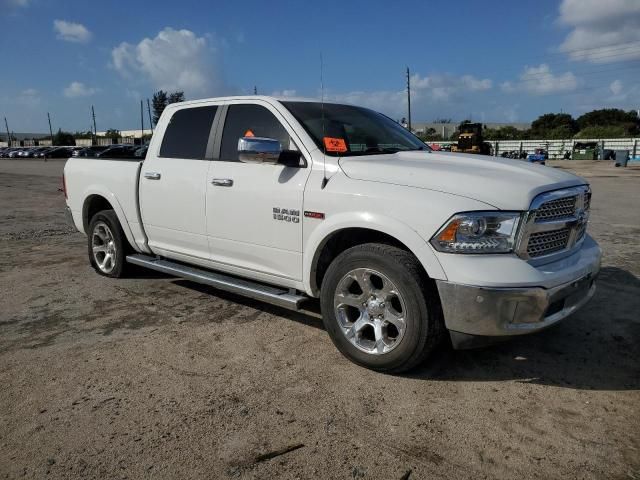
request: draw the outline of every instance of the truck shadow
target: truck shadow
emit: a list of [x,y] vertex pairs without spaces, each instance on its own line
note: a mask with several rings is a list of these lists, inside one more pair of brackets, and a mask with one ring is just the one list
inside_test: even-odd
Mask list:
[[[640,390],[640,280],[628,271],[613,266],[601,269],[596,295],[581,311],[557,325],[540,333],[512,339],[504,343],[475,350],[454,351],[446,343],[429,357],[424,365],[401,377],[434,381],[512,381],[585,390]],[[176,284],[270,314],[286,318],[313,328],[324,329],[317,300],[309,300],[304,311],[296,312],[185,280],[175,279]]]
[[176,278],[173,283],[180,286],[209,295],[213,295],[218,298],[237,304],[255,309],[265,313],[289,319],[310,327],[320,329],[324,329],[320,313],[319,303],[316,299],[311,299],[305,303],[305,309],[298,311],[294,311],[281,307],[253,299],[240,295],[216,289],[210,286],[194,282],[189,280]]
[[581,311],[557,325],[540,333],[516,338],[505,343],[477,350],[457,351],[445,348],[435,354],[423,367],[408,376],[415,378],[448,381],[498,381],[509,380],[535,384],[587,390],[640,390],[640,280],[628,271],[613,267],[605,267],[599,275],[597,295]]

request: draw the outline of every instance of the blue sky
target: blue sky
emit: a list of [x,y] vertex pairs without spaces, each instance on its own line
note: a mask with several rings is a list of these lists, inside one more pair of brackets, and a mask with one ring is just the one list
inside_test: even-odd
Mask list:
[[404,69],[411,67],[413,88],[412,109],[414,122],[445,118],[503,122],[530,121],[542,113],[565,111],[575,115],[600,107],[640,108],[640,0],[626,0],[446,1],[377,1],[269,2],[248,0],[223,2],[157,0],[153,2],[111,1],[0,0],[0,56],[4,62],[0,79],[0,116],[7,116],[12,131],[48,131],[46,113],[50,111],[54,129],[85,130],[90,126],[90,105],[95,105],[98,129],[139,127],[139,102],[158,89],[183,89],[188,99],[228,94],[252,93],[255,84],[261,94],[318,97],[320,88],[319,57],[323,52],[325,95],[333,99],[369,106],[396,118],[405,116]]

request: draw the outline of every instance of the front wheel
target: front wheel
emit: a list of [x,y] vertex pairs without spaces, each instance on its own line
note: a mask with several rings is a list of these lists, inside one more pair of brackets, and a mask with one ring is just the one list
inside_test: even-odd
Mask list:
[[116,214],[113,210],[102,210],[94,215],[89,224],[88,237],[88,252],[91,264],[98,274],[105,276],[117,278],[124,276],[129,265],[126,263],[125,258],[130,248]]
[[426,277],[417,260],[412,254],[396,247],[380,244],[365,244],[348,249],[337,257],[328,268],[321,289],[321,303],[324,325],[337,348],[349,359],[361,365],[375,370],[396,373],[408,370],[421,363],[438,344],[442,336],[443,327],[442,316],[435,286]]

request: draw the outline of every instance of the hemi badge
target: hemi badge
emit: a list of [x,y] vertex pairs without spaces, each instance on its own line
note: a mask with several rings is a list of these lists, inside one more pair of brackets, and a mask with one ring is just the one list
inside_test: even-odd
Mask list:
[[305,217],[318,219],[322,220],[325,219],[325,214],[320,212],[306,211],[305,210],[304,215]]

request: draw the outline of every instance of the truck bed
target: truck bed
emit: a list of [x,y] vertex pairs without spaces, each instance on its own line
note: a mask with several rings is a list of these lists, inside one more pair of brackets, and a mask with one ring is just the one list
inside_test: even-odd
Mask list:
[[72,157],[67,160],[64,169],[68,205],[71,210],[75,223],[79,230],[85,233],[86,219],[83,215],[83,206],[86,199],[92,195],[100,195],[108,200],[122,222],[122,226],[130,241],[134,239],[136,245],[144,245],[144,234],[140,222],[140,213],[138,209],[138,193],[139,177],[142,160],[137,158],[110,158]]

